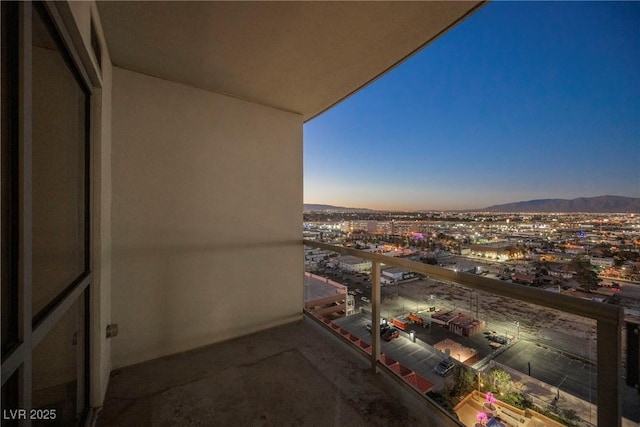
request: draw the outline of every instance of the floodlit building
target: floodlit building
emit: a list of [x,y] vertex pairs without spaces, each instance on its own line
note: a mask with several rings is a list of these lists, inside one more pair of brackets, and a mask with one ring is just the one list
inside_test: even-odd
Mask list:
[[502,260],[508,259],[508,255],[507,248],[508,244],[504,243],[494,245],[470,245],[470,251],[471,255],[497,259]]

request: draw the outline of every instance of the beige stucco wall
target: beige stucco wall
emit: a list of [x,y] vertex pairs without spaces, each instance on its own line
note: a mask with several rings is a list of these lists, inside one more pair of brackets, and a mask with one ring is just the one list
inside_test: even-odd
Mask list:
[[301,317],[303,284],[302,207],[302,116],[113,67],[112,130],[112,321],[119,324],[119,335],[112,340],[113,368],[120,367],[246,334]]

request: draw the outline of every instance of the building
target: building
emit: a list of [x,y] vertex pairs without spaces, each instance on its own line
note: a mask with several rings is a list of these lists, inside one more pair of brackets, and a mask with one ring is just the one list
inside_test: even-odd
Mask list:
[[610,268],[614,266],[614,258],[610,257],[601,258],[599,257],[592,257],[594,256],[590,257],[590,264],[596,266],[606,268]]
[[305,308],[316,316],[325,317],[332,319],[353,314],[355,310],[354,297],[347,294],[347,287],[343,285],[323,277],[308,273],[305,273],[305,282],[304,286],[305,294]]
[[569,264],[563,263],[553,263],[549,265],[548,272],[549,275],[557,279],[562,279],[569,280],[573,278],[576,273],[575,268]]
[[466,347],[455,341],[450,339],[446,339],[435,344],[434,348],[440,351],[449,357],[463,364],[470,365],[478,360],[478,351],[470,347]]
[[436,313],[431,315],[431,322],[445,327],[455,334],[467,337],[482,331],[485,327],[485,322],[480,320],[475,319],[462,313],[451,310]]
[[351,272],[356,272],[360,273],[370,271],[372,265],[370,261],[359,258],[352,256],[343,256],[337,257],[334,261],[340,269]]
[[399,268],[393,267],[386,267],[381,270],[381,275],[380,279],[382,284],[392,284],[397,283],[401,281],[411,279],[415,277],[414,273]]
[[515,271],[517,272],[513,273],[512,278],[515,283],[519,283],[523,284],[530,285],[534,284],[536,278],[534,274],[529,274],[522,272]]
[[565,252],[569,254],[578,255],[585,254],[586,250],[583,245],[566,244],[564,248]]
[[560,252],[548,252],[544,253],[539,253],[539,262],[569,262],[576,258],[574,255]]
[[381,275],[388,278],[392,280],[399,281],[403,279],[403,277],[406,272],[398,268],[390,267],[386,267],[388,268],[383,268],[381,271]]
[[471,255],[476,256],[489,258],[501,260],[506,260],[510,257],[506,248],[509,244],[501,243],[496,245],[471,245],[469,249]]

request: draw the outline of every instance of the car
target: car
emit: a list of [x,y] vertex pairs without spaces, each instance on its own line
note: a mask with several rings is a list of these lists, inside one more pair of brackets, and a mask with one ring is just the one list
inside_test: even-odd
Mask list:
[[395,338],[399,338],[399,331],[395,328],[389,328],[389,329],[385,331],[382,335],[382,339],[388,342]]
[[451,358],[447,358],[440,362],[434,369],[437,373],[444,377],[448,375],[452,372],[455,367],[455,363]]
[[508,343],[508,339],[506,337],[498,335],[496,335],[493,337],[493,341],[494,341],[501,344],[506,344]]
[[[380,326],[380,335],[382,336],[385,332],[389,330],[390,326],[389,325],[385,323],[381,323]],[[372,325],[373,324],[369,323],[366,325],[366,329],[371,333]]]

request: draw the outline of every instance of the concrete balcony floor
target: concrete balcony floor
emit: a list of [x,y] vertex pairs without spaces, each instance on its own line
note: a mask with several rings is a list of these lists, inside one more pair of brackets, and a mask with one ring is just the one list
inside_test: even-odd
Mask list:
[[300,321],[191,351],[116,370],[112,374],[104,406],[98,415],[97,426],[230,426],[395,426],[418,425],[440,426],[449,424],[440,419],[418,398],[382,373],[372,374],[369,361],[312,320],[305,318]]

